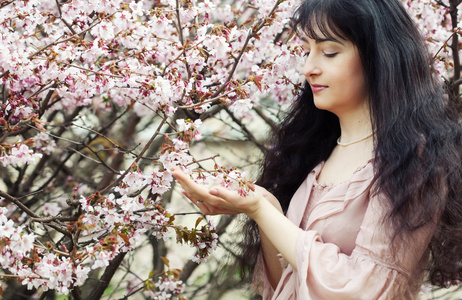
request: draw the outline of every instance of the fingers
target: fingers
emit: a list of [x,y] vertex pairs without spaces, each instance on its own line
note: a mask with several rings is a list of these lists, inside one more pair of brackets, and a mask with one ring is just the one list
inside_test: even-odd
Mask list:
[[221,198],[225,199],[229,199],[235,197],[236,193],[225,189],[224,188],[214,187],[208,191],[210,195]]
[[173,175],[177,181],[183,188],[182,194],[192,201],[201,211],[203,214],[212,215],[217,214],[230,213],[227,211],[225,211],[219,208],[214,205],[220,199],[208,193],[208,190],[203,186],[196,183],[186,174],[176,167],[171,169]]
[[239,195],[236,191],[231,191],[221,187],[214,187],[209,190],[205,187],[195,182],[186,174],[176,167],[171,169],[173,175],[184,190],[182,193],[188,198],[200,209],[203,214],[211,215],[220,214],[235,214],[244,212],[244,213],[254,206],[253,203],[259,200],[260,194],[254,192],[253,196],[243,197]]

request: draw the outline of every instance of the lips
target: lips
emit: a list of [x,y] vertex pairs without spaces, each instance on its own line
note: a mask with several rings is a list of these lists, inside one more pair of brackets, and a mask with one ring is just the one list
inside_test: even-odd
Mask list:
[[322,91],[325,90],[328,86],[319,85],[315,84],[312,84],[311,87],[313,93],[317,93]]

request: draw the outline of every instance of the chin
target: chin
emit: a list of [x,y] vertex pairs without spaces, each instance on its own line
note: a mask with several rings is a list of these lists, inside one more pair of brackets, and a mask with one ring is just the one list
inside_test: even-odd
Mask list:
[[314,104],[316,107],[317,108],[321,110],[326,110],[332,112],[333,107],[324,101],[322,101],[314,99]]

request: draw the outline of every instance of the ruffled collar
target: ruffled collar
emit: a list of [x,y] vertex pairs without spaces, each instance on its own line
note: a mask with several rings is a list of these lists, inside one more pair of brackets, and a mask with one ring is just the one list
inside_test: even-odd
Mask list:
[[[348,180],[335,185],[314,205],[307,223],[308,230],[312,224],[318,220],[323,219],[343,211],[348,204],[356,199],[364,193],[369,191],[374,176],[372,159],[363,166],[357,169]],[[309,198],[314,184],[317,184],[316,179],[325,163],[323,161],[312,170],[293,196],[291,200],[287,214],[287,217],[292,220],[295,224],[300,224]]]

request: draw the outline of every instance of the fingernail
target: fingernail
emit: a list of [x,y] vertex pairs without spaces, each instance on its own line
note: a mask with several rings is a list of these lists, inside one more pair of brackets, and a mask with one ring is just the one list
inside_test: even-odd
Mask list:
[[213,188],[209,190],[209,193],[213,195],[218,195],[218,190],[215,188]]

